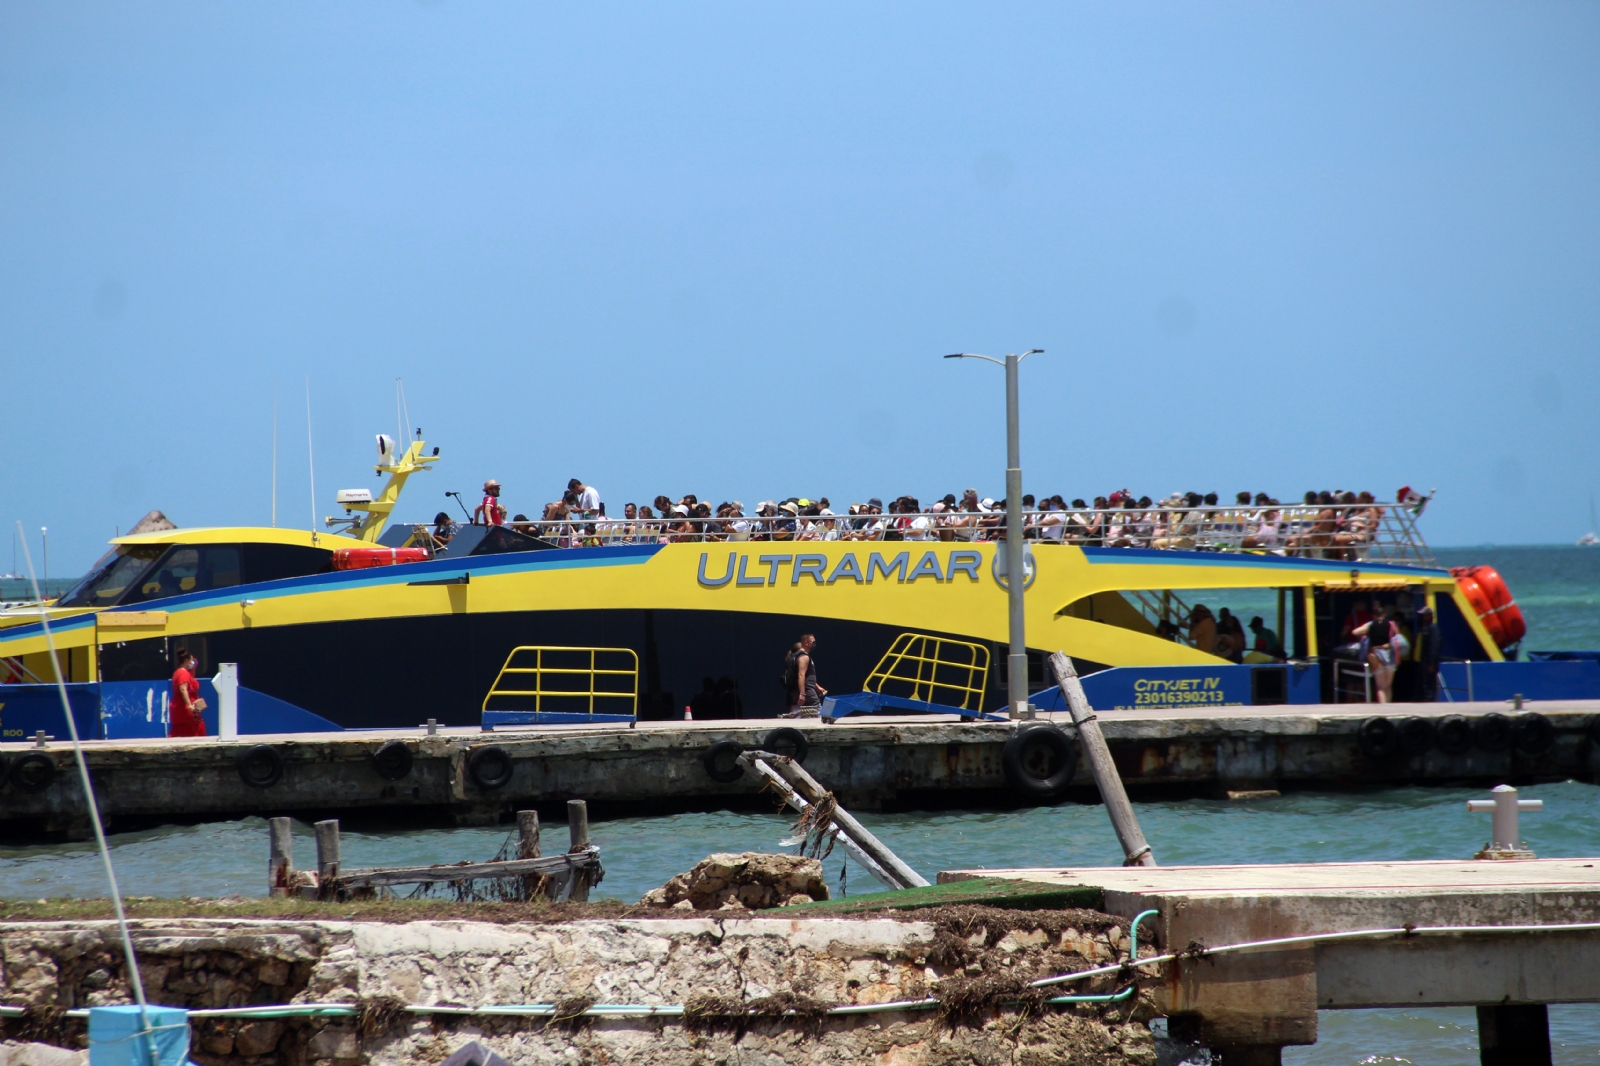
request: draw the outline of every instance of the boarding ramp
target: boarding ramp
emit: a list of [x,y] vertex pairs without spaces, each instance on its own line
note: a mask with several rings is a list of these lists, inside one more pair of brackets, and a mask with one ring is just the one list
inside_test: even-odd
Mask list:
[[633,725],[637,718],[638,688],[638,655],[630,648],[555,646],[518,646],[511,651],[485,697],[482,709],[482,725],[486,730],[501,726],[597,723]]
[[819,716],[826,721],[857,715],[938,713],[992,721],[1005,720],[1003,716],[983,713],[982,703],[987,684],[990,654],[986,645],[944,637],[908,632],[899,634],[865,680],[863,693],[825,699]]

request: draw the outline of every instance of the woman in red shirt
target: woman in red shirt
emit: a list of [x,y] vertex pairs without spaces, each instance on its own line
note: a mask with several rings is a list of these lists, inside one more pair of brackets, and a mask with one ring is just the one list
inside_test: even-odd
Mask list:
[[207,705],[200,695],[199,682],[192,673],[198,662],[186,648],[179,648],[176,654],[177,668],[172,677],[171,686],[169,737],[203,737],[207,735],[202,714]]

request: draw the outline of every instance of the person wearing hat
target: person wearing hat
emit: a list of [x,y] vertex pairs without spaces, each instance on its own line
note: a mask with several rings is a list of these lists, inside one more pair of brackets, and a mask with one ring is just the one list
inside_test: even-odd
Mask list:
[[501,526],[505,524],[507,510],[499,501],[501,487],[498,481],[491,478],[484,483],[484,497],[474,512],[472,523],[493,526]]
[[1254,635],[1253,651],[1266,656],[1275,661],[1281,661],[1287,657],[1278,634],[1266,626],[1262,617],[1254,616],[1247,626]]
[[976,539],[978,531],[978,515],[984,512],[977,495],[977,490],[968,488],[964,493],[962,501],[959,507],[951,509],[955,516],[948,520],[955,540],[968,541]]
[[797,517],[800,509],[794,500],[786,500],[777,507],[779,515],[778,519],[772,526],[773,531],[772,540],[789,540],[794,538],[797,527]]
[[667,528],[669,539],[673,542],[686,542],[692,539],[695,532],[695,524],[690,521],[691,516],[689,505],[682,503],[671,506],[670,516],[671,520]]

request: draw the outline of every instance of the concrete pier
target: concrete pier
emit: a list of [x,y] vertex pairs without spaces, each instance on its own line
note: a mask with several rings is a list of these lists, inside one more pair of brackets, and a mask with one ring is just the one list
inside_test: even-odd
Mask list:
[[[176,821],[194,822],[250,815],[487,824],[511,818],[517,809],[541,807],[557,814],[567,798],[585,797],[600,810],[662,810],[764,803],[752,778],[716,781],[703,761],[711,745],[730,740],[750,749],[775,744],[774,730],[797,730],[806,741],[805,767],[848,806],[860,809],[1024,805],[1040,802],[1006,776],[1001,753],[1019,730],[1039,723],[971,722],[945,716],[847,719],[831,726],[812,721],[749,720],[526,728],[489,733],[464,729],[261,735],[237,739],[99,741],[86,744],[102,812],[114,831]],[[1548,702],[1515,712],[1507,704],[1356,705],[1224,708],[1204,712],[1106,711],[1098,719],[1131,795],[1215,794],[1234,789],[1363,787],[1412,783],[1466,785],[1600,779],[1600,701]],[[89,828],[69,748],[58,740],[41,749],[29,742],[0,745],[9,773],[0,793],[0,841],[89,836]],[[1096,799],[1088,768],[1081,762],[1053,799]],[[1065,713],[1042,723],[1073,732]],[[1378,716],[1387,716],[1394,733],[1367,725]]]
[[[1155,909],[1164,949],[1177,952],[1262,940],[1409,927],[1422,932],[1369,938],[1331,939],[1207,957],[1179,958],[1165,965],[1154,988],[1156,1008],[1167,1016],[1171,1033],[1223,1052],[1226,1063],[1276,1064],[1283,1046],[1316,1042],[1317,1010],[1420,1006],[1478,1006],[1485,1063],[1533,1063],[1525,1051],[1542,1037],[1549,1063],[1544,1007],[1551,1003],[1600,1003],[1600,929],[1565,931],[1533,928],[1600,922],[1600,858],[1542,860],[952,871],[940,875],[941,883],[980,877],[1098,888],[1106,912],[1124,916]],[[1497,931],[1429,932],[1440,927],[1524,927]],[[1495,1057],[1514,1042],[1521,1058]]]

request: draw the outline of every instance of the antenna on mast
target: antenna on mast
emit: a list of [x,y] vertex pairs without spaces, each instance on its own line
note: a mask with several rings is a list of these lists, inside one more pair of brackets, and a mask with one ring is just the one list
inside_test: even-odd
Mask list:
[[308,442],[308,463],[310,474],[311,508],[311,532],[313,543],[317,543],[317,534],[314,454],[313,447],[311,397],[309,385],[309,374],[306,378],[306,398]]
[[271,504],[271,526],[276,529],[278,479],[277,475],[278,453],[278,380],[275,376],[274,383],[272,441],[272,481]]
[[402,442],[408,442],[411,438],[411,424],[409,418],[409,411],[405,396],[402,378],[397,378],[397,406],[403,431],[398,439]]

